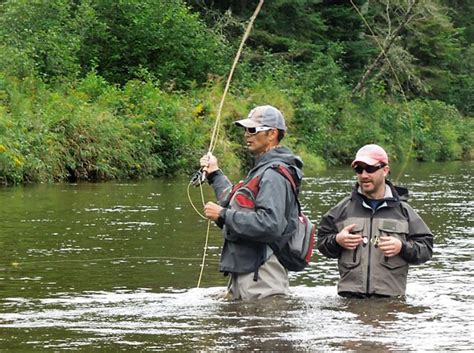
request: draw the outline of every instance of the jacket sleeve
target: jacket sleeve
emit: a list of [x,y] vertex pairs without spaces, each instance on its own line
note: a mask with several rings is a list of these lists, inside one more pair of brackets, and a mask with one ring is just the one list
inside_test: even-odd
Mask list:
[[225,221],[226,229],[225,238],[232,241],[242,239],[265,243],[270,243],[282,236],[288,224],[286,216],[286,207],[296,207],[295,197],[288,181],[281,174],[269,168],[263,175],[259,184],[259,191],[256,198],[254,211],[249,212],[227,209],[225,213]]
[[228,178],[225,176],[221,170],[217,170],[209,175],[207,178],[209,183],[213,188],[217,199],[220,205],[224,207],[228,207],[229,200],[228,200],[230,192],[232,188],[232,185]]
[[336,241],[336,237],[338,230],[336,226],[335,215],[335,208],[333,208],[324,215],[321,220],[318,227],[317,242],[317,246],[319,251],[324,255],[330,258],[337,258],[340,256],[343,249]]
[[431,259],[433,251],[433,236],[430,230],[419,215],[407,204],[405,204],[404,209],[408,218],[409,226],[409,233],[406,241],[402,242],[402,247],[399,255],[406,261],[411,264],[421,264]]

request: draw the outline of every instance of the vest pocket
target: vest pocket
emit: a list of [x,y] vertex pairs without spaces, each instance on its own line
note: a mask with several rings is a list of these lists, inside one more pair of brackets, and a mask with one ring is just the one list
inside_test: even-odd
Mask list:
[[[350,250],[344,249],[341,254],[338,262],[341,275],[346,274],[360,265],[361,261],[362,246],[365,244],[361,243],[356,249]],[[365,220],[361,218],[351,217],[337,224],[338,231],[340,231],[345,227],[351,224],[356,224],[351,231],[352,234],[360,234],[364,237],[364,230]]]
[[393,236],[405,242],[408,232],[408,222],[404,221],[390,220],[382,220],[378,228],[380,236]]
[[338,268],[341,280],[347,280],[352,279],[357,282],[360,280],[355,280],[356,278],[360,278],[361,274],[360,265],[361,262],[360,255],[358,257],[356,252],[356,259],[357,260],[353,261],[353,257],[354,251],[344,251],[348,254],[345,256],[340,258]]
[[385,257],[381,264],[384,267],[392,271],[396,271],[400,269],[404,269],[409,266],[408,265],[408,264],[404,259],[397,255],[398,256],[388,257],[390,258]]
[[349,270],[354,268],[358,266],[359,266],[360,262],[361,261],[356,261],[354,262],[341,262],[341,264],[344,268],[349,269]]
[[[389,236],[394,237],[402,241],[406,241],[407,236],[408,232],[408,222],[400,220],[382,219],[378,227],[380,237],[381,236]],[[408,264],[405,260],[398,255],[391,257],[382,256],[381,261],[381,265],[386,268],[392,271],[396,271],[400,268],[400,271],[404,271]]]
[[341,256],[340,260],[340,264],[344,267],[348,269],[352,269],[360,265],[361,258],[360,256],[359,245],[357,248],[351,251],[347,250],[345,250]]

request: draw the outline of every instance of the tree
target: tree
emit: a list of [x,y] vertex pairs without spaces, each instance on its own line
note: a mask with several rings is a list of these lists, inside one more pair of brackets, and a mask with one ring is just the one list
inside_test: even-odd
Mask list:
[[466,79],[464,65],[461,61],[463,52],[462,31],[454,26],[450,18],[448,9],[442,6],[435,0],[416,1],[394,0],[372,0],[362,16],[368,21],[367,35],[373,42],[374,47],[378,48],[379,54],[366,69],[355,88],[354,92],[361,91],[368,82],[384,82],[387,92],[393,92],[402,89],[409,95],[416,96],[422,96],[444,100],[448,102],[455,102],[454,97],[458,94],[453,91],[454,87],[460,87],[459,82]]
[[225,43],[207,28],[197,15],[190,12],[181,0],[174,0],[163,2],[148,0],[124,2],[108,1],[98,2],[93,5],[101,28],[100,32],[92,33],[84,41],[83,66],[96,64],[98,72],[111,81],[122,83],[127,80],[138,75],[143,68],[163,82],[175,81],[178,86],[193,80],[204,83],[209,73],[220,73],[226,52]]
[[[414,13],[415,0],[407,2],[406,9],[402,8],[401,11],[396,11],[401,13],[400,19],[395,28],[392,28],[392,15],[390,14],[389,3],[385,4],[387,9],[386,14],[382,16],[387,24],[385,37],[382,41],[375,33],[371,32],[381,52],[377,56],[367,68],[362,76],[353,90],[353,93],[363,91],[365,83],[376,68],[385,59],[390,65],[392,70],[392,68],[388,53],[400,33],[416,16]],[[356,7],[355,9],[362,15]],[[369,28],[370,32],[371,28]]]
[[17,52],[30,59],[38,75],[48,80],[61,77],[73,78],[94,70],[111,82],[122,84],[133,78],[146,76],[158,79],[164,84],[168,83],[179,88],[184,87],[193,81],[206,82],[208,74],[222,74],[227,53],[226,43],[216,34],[209,30],[197,14],[191,13],[182,0],[155,1],[149,0],[115,1],[111,0],[95,1],[88,0],[76,1],[65,0],[33,1],[21,1],[9,0],[1,4],[0,21],[0,32],[1,44],[11,52]]
[[[81,46],[81,30],[78,23],[84,22],[79,18],[84,14],[82,6],[73,6],[69,0],[52,0],[50,1],[6,1],[0,5],[0,43],[2,44],[4,53],[14,53],[19,65],[24,60],[29,61],[35,72],[40,75],[43,79],[48,80],[58,77],[76,77],[81,70],[77,56]],[[15,63],[11,62],[8,71],[15,73]]]

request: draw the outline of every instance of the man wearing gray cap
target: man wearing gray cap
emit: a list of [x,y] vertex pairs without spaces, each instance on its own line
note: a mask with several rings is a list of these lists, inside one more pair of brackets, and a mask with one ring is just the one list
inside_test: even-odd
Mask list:
[[346,197],[323,216],[318,229],[318,249],[329,258],[338,258],[340,278],[338,285],[338,294],[345,297],[355,297],[359,298],[401,296],[405,295],[408,270],[409,266],[426,262],[432,257],[433,245],[433,235],[421,218],[407,202],[408,190],[393,185],[387,178],[390,168],[387,154],[382,147],[374,144],[368,144],[359,149],[352,163],[352,167],[357,175],[357,181],[350,195]]
[[302,161],[287,148],[279,145],[286,132],[285,119],[280,111],[271,105],[257,107],[250,111],[247,118],[235,122],[236,125],[244,129],[247,149],[253,154],[256,162],[244,180],[233,186],[219,168],[216,157],[210,154],[203,156],[200,161],[208,181],[212,185],[219,203],[209,202],[204,207],[204,215],[223,229],[224,242],[220,262],[220,271],[231,276],[229,288],[230,298],[246,300],[262,298],[274,295],[285,295],[289,293],[288,271],[279,262],[274,252],[281,249],[295,231],[297,226],[298,207],[296,197],[289,180],[277,171],[277,166],[283,166],[289,171],[295,184],[299,186],[302,176]]

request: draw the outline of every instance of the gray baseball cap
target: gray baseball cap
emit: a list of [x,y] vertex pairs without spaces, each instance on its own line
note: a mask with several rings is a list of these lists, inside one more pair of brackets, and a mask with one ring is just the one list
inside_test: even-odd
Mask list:
[[284,117],[282,113],[276,108],[272,106],[268,105],[258,106],[251,110],[248,115],[246,119],[235,121],[236,125],[248,128],[253,127],[261,127],[263,126],[275,128],[286,131],[286,126]]

